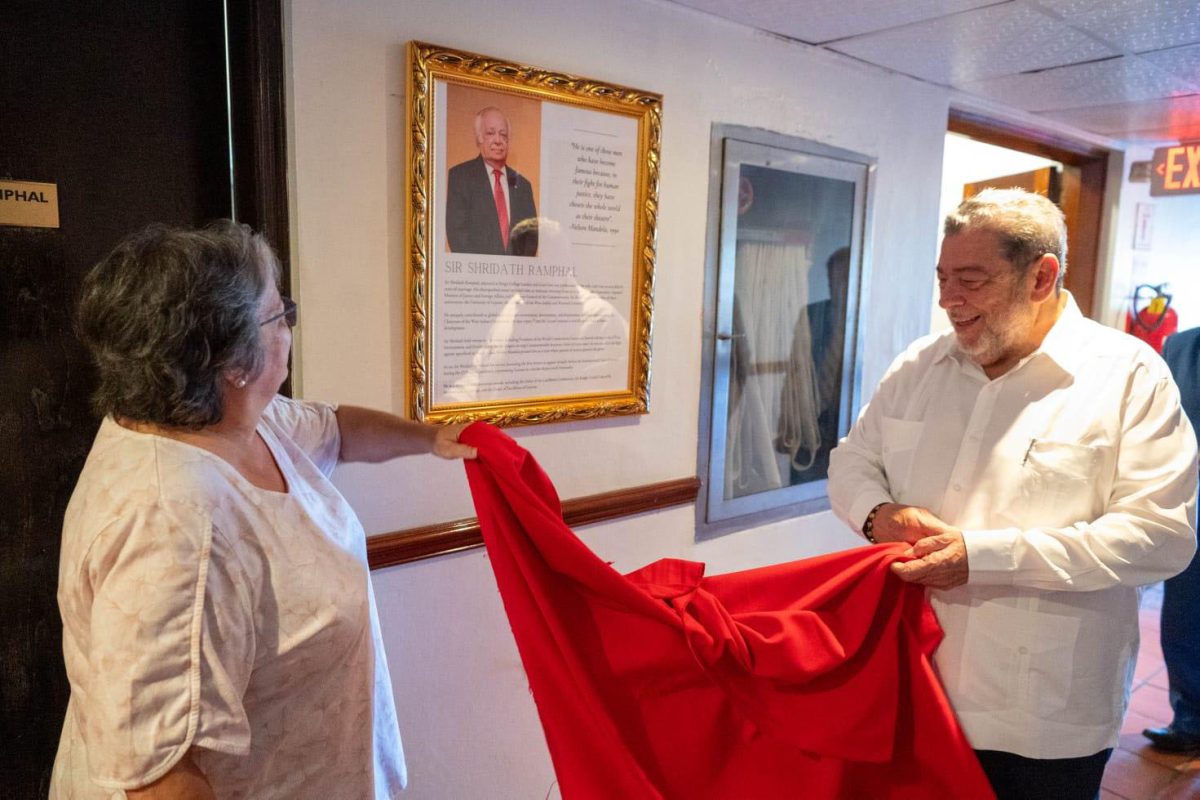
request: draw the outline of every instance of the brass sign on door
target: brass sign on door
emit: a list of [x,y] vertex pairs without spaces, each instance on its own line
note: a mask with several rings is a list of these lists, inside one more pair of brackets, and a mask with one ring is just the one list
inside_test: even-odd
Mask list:
[[57,184],[24,181],[0,180],[0,225],[47,228],[60,228]]

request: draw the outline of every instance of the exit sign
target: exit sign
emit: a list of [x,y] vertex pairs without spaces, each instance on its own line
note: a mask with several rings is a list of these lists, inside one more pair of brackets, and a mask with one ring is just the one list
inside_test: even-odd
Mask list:
[[1150,195],[1155,196],[1166,196],[1180,194],[1200,194],[1200,141],[1155,149],[1152,163]]

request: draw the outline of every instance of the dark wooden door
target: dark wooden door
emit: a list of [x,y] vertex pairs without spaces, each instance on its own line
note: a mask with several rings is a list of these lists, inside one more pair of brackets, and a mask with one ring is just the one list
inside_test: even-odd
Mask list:
[[0,227],[0,797],[44,798],[69,691],[61,657],[61,625],[55,601],[61,521],[65,506],[98,424],[87,406],[92,380],[85,353],[71,332],[76,289],[84,273],[124,235],[152,221],[193,226],[232,213],[222,2],[218,0],[176,0],[172,2],[52,3],[35,0],[9,0],[0,25],[0,177],[58,184],[60,229]]

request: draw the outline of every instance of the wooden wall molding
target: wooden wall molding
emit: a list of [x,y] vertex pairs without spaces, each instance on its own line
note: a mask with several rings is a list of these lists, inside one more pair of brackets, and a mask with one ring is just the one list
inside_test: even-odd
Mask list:
[[[420,560],[479,547],[483,544],[478,519],[473,517],[370,536],[367,541],[368,562],[371,570]],[[568,526],[575,527],[691,503],[696,499],[700,483],[696,476],[689,477],[586,496],[563,501],[563,518]]]

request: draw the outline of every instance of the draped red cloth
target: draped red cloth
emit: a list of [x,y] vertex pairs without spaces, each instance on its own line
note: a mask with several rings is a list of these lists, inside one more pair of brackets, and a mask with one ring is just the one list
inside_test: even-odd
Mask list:
[[465,464],[487,550],[535,700],[564,798],[737,798],[867,798],[983,800],[994,796],[934,676],[929,658],[943,635],[920,587],[902,582],[887,569],[905,547],[886,544],[708,578],[701,563],[666,558],[623,576],[593,554],[564,524],[555,488],[530,454],[497,429],[478,423],[463,431],[460,440],[478,448],[478,458]]

